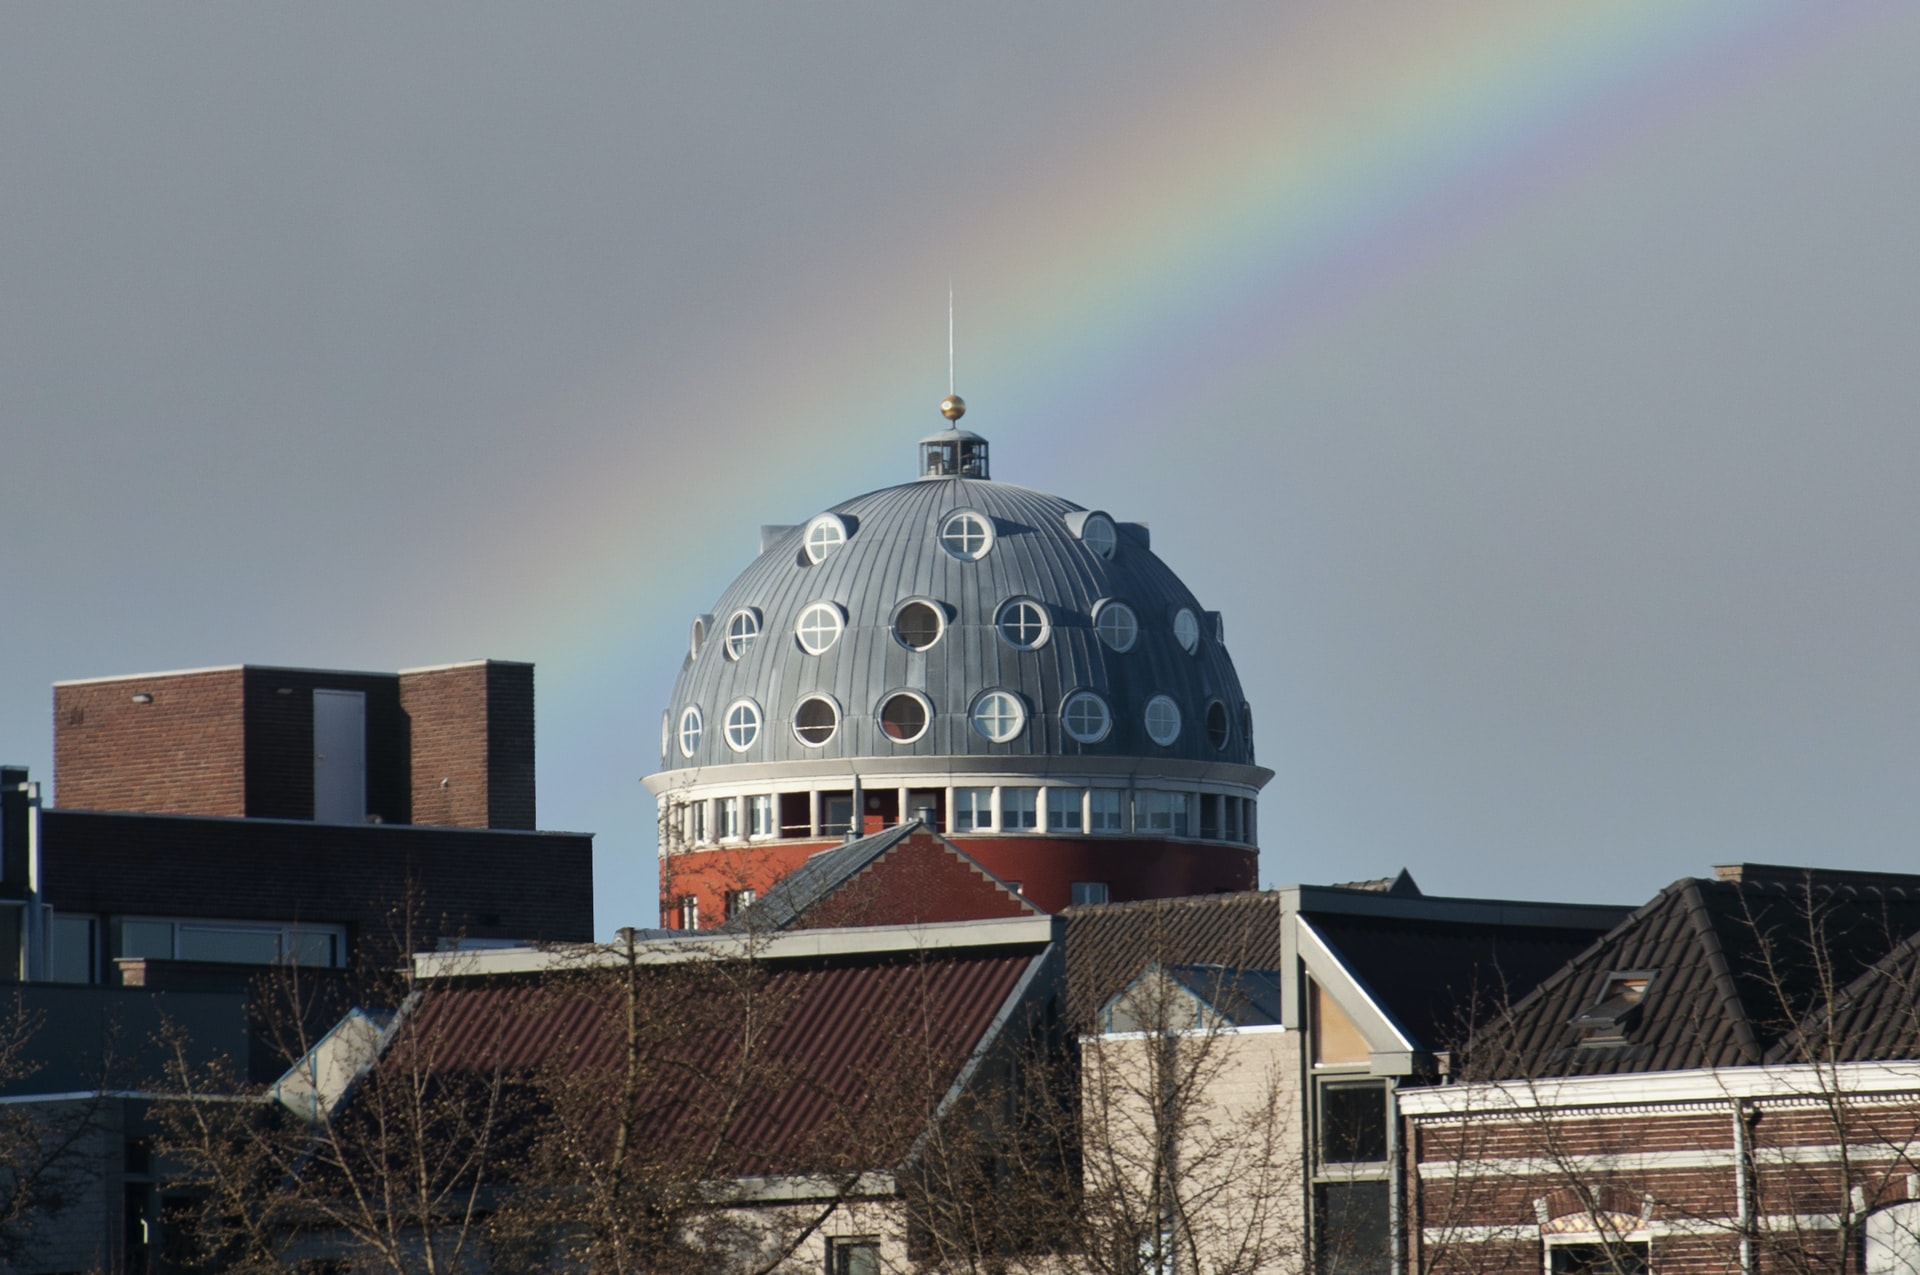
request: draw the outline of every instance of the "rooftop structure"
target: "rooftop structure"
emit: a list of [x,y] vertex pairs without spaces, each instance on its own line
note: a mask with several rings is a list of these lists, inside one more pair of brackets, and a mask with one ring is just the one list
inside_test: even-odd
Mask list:
[[[1253,719],[1225,644],[1225,627],[1153,552],[1147,528],[1053,495],[992,480],[986,438],[953,427],[921,440],[915,480],[843,501],[797,526],[762,527],[759,555],[690,627],[687,655],[662,722],[662,769],[645,781],[661,803],[663,919],[689,929],[725,919],[727,895],[765,889],[831,841],[922,818],[1041,907],[1248,889],[1255,883],[1255,798],[1272,773],[1254,764]],[[951,398],[942,410],[954,421],[963,409]]]

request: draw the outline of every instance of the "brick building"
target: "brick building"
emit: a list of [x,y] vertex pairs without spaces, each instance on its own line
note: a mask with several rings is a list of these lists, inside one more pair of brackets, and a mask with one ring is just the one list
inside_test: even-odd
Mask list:
[[580,940],[592,937],[591,836],[535,831],[533,668],[520,662],[478,661],[388,674],[245,666],[66,682],[54,686],[56,805],[41,809],[18,771],[8,771],[0,927],[11,932],[12,969],[35,981],[204,984],[221,967],[298,959],[312,966],[345,966],[362,947],[391,948],[390,914],[411,899],[425,946],[455,933],[477,941]]
[[1913,1272],[1920,1265],[1920,877],[1732,864],[1712,878],[1680,880],[1515,1005],[1454,1061],[1455,1082],[1403,1095],[1411,1272],[1541,1269],[1551,1275],[1582,1273]]

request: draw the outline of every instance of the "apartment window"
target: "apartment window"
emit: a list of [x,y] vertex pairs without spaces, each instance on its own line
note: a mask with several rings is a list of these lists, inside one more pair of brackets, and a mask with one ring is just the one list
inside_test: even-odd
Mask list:
[[707,841],[707,803],[703,801],[693,801],[684,806],[684,832],[688,844],[701,844]]
[[957,832],[991,831],[993,827],[992,802],[992,788],[967,788],[954,790],[953,830]]
[[93,983],[99,981],[98,962],[98,921],[90,916],[55,915],[49,931],[49,977],[51,981],[63,983]]
[[750,889],[726,891],[724,900],[725,918],[730,920],[738,916],[743,910],[752,905],[757,896],[755,891]]
[[678,928],[685,930],[695,930],[699,928],[699,908],[697,895],[684,895],[679,897],[676,908]]
[[1002,788],[1001,793],[1001,831],[1037,829],[1037,806],[1038,790],[1030,788]]
[[853,828],[853,800],[850,792],[836,792],[824,792],[819,795],[821,826],[820,830],[823,835],[842,835]]
[[1117,789],[1093,789],[1089,794],[1089,831],[1098,834],[1121,834],[1126,831],[1125,818],[1125,793]]
[[774,798],[772,794],[756,794],[750,798],[750,835],[756,838],[774,836],[776,832]]
[[1320,1183],[1314,1187],[1314,1251],[1316,1275],[1390,1275],[1392,1266],[1390,1241],[1389,1184],[1384,1180],[1358,1180]]
[[828,1275],[881,1275],[879,1239],[873,1237],[830,1238],[828,1252]]
[[1090,904],[1105,904],[1109,897],[1108,882],[1072,882],[1070,889],[1070,902],[1075,905]]
[[240,922],[127,918],[119,922],[114,956],[125,958],[171,959],[223,963],[252,964],[290,963],[310,967],[336,967],[344,963],[344,929],[331,926],[294,926],[269,922]]
[[1084,789],[1048,788],[1047,793],[1047,830],[1051,832],[1070,832],[1077,833],[1083,831],[1082,809],[1084,798]]
[[1600,1240],[1585,1238],[1571,1242],[1549,1242],[1547,1246],[1547,1269],[1550,1275],[1643,1275],[1650,1270],[1650,1244],[1644,1240]]
[[1322,1163],[1344,1164],[1385,1162],[1388,1157],[1387,1089],[1383,1081],[1342,1081],[1322,1084],[1319,1095],[1319,1150]]
[[1135,795],[1135,831],[1143,833],[1158,833],[1163,835],[1186,836],[1189,830],[1189,794],[1182,792],[1142,790]]
[[740,835],[741,818],[740,799],[736,797],[718,799],[716,803],[717,822],[717,834],[720,839],[738,839]]

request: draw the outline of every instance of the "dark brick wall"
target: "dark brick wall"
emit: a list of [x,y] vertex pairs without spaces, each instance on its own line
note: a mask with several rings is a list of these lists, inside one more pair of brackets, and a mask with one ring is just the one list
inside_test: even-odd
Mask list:
[[[313,692],[319,688],[362,692],[366,701],[366,781],[368,813],[392,824],[412,821],[409,775],[409,732],[397,675],[247,666],[245,670],[246,815],[257,818],[312,819],[314,812]],[[225,811],[194,811],[218,815]]]
[[400,702],[409,719],[412,744],[411,803],[415,822],[438,826],[480,828],[489,827],[488,718],[488,664],[475,664],[403,673],[398,678]]
[[[54,687],[56,802],[74,808],[240,816],[246,814],[243,669],[234,668],[203,672],[118,679]],[[152,695],[152,703],[133,703],[136,692]]]
[[44,897],[59,911],[115,915],[149,915],[345,924],[352,944],[385,940],[387,915],[412,889],[431,925],[419,941],[429,946],[439,932],[458,932],[472,937],[572,941],[593,937],[592,837],[583,835],[140,815],[66,809],[43,812]]

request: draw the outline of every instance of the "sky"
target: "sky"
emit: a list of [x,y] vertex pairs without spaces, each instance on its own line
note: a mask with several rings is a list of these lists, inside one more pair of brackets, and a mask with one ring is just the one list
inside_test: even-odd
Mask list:
[[995,476],[1152,524],[1155,549],[1224,622],[1272,779],[1261,800],[1261,883],[1350,881],[1409,869],[1428,892],[1632,903],[1721,861],[1913,870],[1920,822],[1920,234],[1920,5],[1889,0],[1266,0],[1262,3],[764,3],[6,5],[0,8],[0,759],[50,778],[52,681],[244,662],[385,670],[487,657],[537,664],[540,825],[595,834],[597,931],[654,920],[653,809],[642,787],[690,623],[753,558],[761,523],[796,523],[852,495],[907,479],[947,387],[947,286],[955,293],[955,384],[994,451]]

